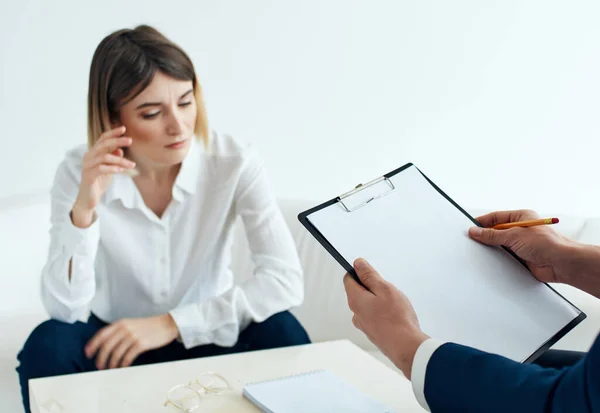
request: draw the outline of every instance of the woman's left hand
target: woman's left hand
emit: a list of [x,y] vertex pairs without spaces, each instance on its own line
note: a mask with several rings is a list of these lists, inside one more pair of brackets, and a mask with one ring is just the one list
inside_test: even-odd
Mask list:
[[125,367],[130,366],[137,357],[144,352],[162,347],[170,343],[178,337],[179,331],[172,317],[168,313],[163,315],[145,318],[122,319],[99,330],[87,344],[85,348],[85,355],[91,359],[96,355],[96,365],[99,370],[108,368]]

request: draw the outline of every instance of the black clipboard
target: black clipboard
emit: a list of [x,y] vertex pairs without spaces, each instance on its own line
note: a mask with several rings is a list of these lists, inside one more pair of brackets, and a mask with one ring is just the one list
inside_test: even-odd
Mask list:
[[[359,184],[352,190],[348,192],[305,211],[298,214],[298,220],[310,233],[344,269],[348,273],[360,284],[364,286],[360,281],[351,263],[349,263],[310,221],[307,217],[320,210],[339,203],[348,213],[352,213],[356,209],[361,208],[395,190],[395,187],[389,178],[411,167],[415,167],[419,172],[436,191],[476,225],[481,227],[481,224],[443,191],[417,167],[412,163],[408,163],[384,175],[365,184]],[[524,360],[523,363],[531,363],[585,319],[587,315],[548,284],[544,283],[547,287],[560,297],[566,302],[579,311],[579,315],[570,322],[548,340],[536,351]],[[388,190],[376,196],[370,198],[366,201],[352,208],[348,207],[344,202],[345,199],[367,188],[384,181],[390,186]],[[529,271],[527,265],[509,249],[501,247],[518,261]]]

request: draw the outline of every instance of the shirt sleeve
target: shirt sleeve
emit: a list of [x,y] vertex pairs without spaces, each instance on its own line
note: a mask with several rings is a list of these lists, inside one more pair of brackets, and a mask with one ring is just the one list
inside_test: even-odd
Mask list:
[[[51,193],[51,217],[50,244],[47,261],[42,271],[41,284],[41,295],[44,306],[51,318],[66,322],[73,323],[86,314],[95,293],[95,275],[94,266],[100,234],[98,220],[94,216],[94,221],[90,227],[83,229],[73,226],[70,213],[79,190],[79,176],[80,172],[76,162],[72,159],[74,155],[70,154],[61,164],[56,173]],[[71,267],[71,276],[69,279],[69,267]]]
[[245,160],[235,194],[235,211],[241,216],[250,248],[255,268],[253,276],[239,286],[235,286],[224,294],[202,302],[174,309],[170,313],[178,326],[185,348],[212,343],[222,346],[233,346],[237,341],[239,333],[252,322],[261,322],[273,315],[301,304],[304,296],[303,275],[294,241],[281,212],[273,192],[270,187],[265,170],[255,151],[250,147],[245,154]]

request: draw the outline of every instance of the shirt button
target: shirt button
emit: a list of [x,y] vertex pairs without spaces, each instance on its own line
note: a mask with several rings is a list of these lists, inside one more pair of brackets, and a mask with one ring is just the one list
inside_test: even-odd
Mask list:
[[160,259],[160,263],[163,264],[163,265],[167,263],[167,259],[165,257],[161,257]]
[[162,290],[161,292],[161,296],[164,298],[166,298],[168,294],[166,290]]

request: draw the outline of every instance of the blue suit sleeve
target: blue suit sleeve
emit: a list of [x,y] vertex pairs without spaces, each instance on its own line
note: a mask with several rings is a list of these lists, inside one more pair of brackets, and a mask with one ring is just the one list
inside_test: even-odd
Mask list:
[[600,342],[598,338],[586,357],[571,367],[559,370],[542,368],[536,365],[518,363],[503,357],[483,352],[467,347],[451,343],[446,344],[437,349],[428,362],[425,380],[425,397],[432,413],[442,412],[533,413],[558,413],[589,412],[600,413]]

